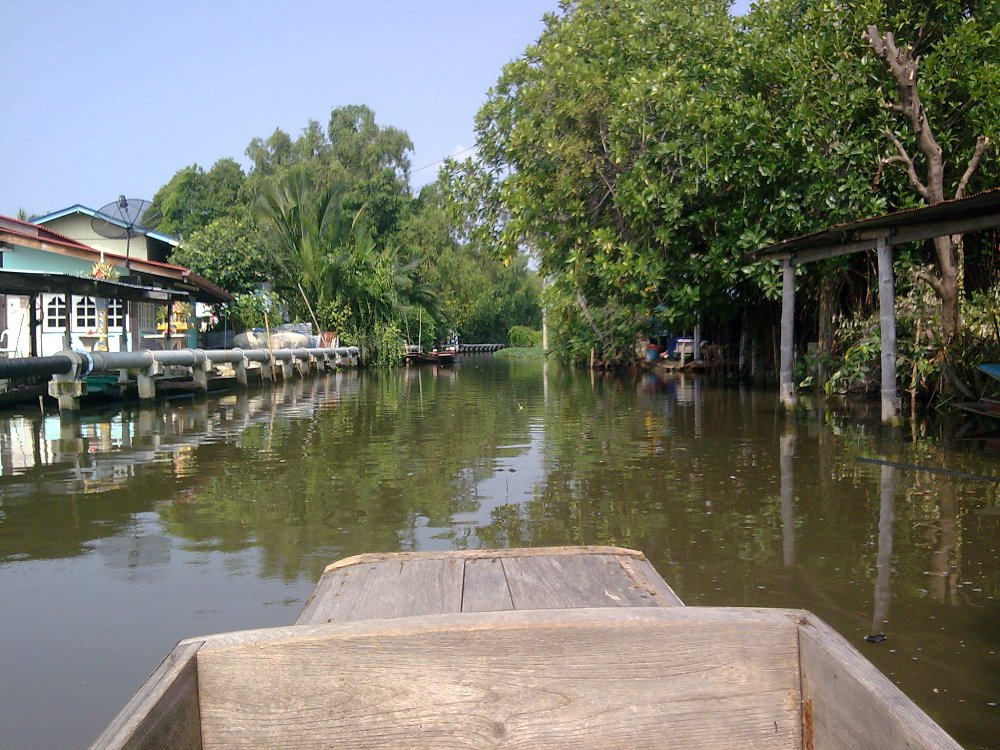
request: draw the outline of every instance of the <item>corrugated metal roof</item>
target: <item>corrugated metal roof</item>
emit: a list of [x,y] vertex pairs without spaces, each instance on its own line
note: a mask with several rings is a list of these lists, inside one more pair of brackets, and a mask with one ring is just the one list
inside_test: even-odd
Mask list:
[[28,295],[41,293],[62,294],[68,293],[81,296],[90,296],[103,298],[165,303],[172,299],[183,301],[188,300],[190,296],[187,292],[77,276],[72,274],[29,271],[19,271],[0,269],[0,294]]
[[[33,224],[42,225],[46,223],[75,213],[79,213],[91,217],[95,216],[99,211],[82,205],[81,203],[63,209],[31,220]],[[158,232],[154,230],[142,228],[144,235],[154,238],[175,246],[180,245],[180,239],[177,237]],[[112,216],[105,217],[112,222],[125,228],[125,224]]]
[[[124,255],[107,251],[101,251],[60,234],[43,226],[0,215],[0,242],[17,243],[19,239],[25,240],[30,244],[43,243],[55,250],[65,250],[67,254],[82,253],[96,261],[103,257],[110,260],[117,265],[124,265],[126,259]],[[184,267],[155,261],[132,258],[127,260],[133,271],[164,279],[165,283],[187,282],[196,288],[196,298],[212,303],[225,303],[234,300],[230,294],[213,283]]]
[[[880,232],[888,233],[891,244],[897,244],[890,239],[896,234],[900,241],[912,241],[925,238],[926,233],[935,231],[935,227],[947,225],[948,231],[942,233],[959,233],[983,228],[984,224],[990,226],[1000,226],[1000,186],[964,198],[945,201],[938,204],[901,210],[888,214],[833,226],[827,229],[772,244],[747,253],[757,260],[770,260],[789,256],[804,251],[817,251],[863,241]],[[996,214],[996,223],[991,223],[990,216]],[[866,251],[868,247],[858,247],[856,251]],[[967,224],[969,229],[962,229],[961,224]],[[907,233],[901,230],[915,230]]]

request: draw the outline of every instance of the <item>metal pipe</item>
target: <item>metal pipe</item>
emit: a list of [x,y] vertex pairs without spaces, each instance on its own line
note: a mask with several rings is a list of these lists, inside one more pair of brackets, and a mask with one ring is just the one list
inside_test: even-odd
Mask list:
[[94,363],[93,372],[103,372],[133,368],[144,369],[150,366],[153,362],[152,352],[147,349],[134,352],[91,352],[90,356]]
[[68,374],[73,369],[73,361],[70,357],[62,355],[45,357],[35,357],[0,359],[0,379],[13,379],[40,376],[61,375]]
[[357,357],[359,352],[358,347],[331,347],[321,348],[279,349],[275,350],[259,349],[204,350],[196,349],[168,350],[141,350],[133,352],[68,352],[45,357],[35,357],[0,359],[0,379],[12,379],[30,377],[69,374],[73,368],[74,357],[82,358],[83,362],[78,372],[78,378],[94,373],[111,372],[124,369],[146,369],[154,363],[171,366],[193,367],[207,363],[239,363],[243,361],[268,362],[273,356],[276,361],[294,361],[326,356]]

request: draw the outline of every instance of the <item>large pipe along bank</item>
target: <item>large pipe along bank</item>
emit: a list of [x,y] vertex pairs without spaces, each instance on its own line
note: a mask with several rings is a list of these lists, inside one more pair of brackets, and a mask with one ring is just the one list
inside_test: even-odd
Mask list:
[[311,368],[321,372],[331,366],[358,364],[359,350],[353,347],[278,349],[241,349],[209,350],[193,349],[171,350],[144,350],[132,352],[78,352],[68,350],[46,357],[0,359],[0,380],[52,376],[48,386],[49,394],[58,400],[61,411],[79,409],[79,399],[86,391],[83,379],[89,375],[137,370],[137,381],[140,399],[153,399],[156,395],[154,378],[162,373],[162,367],[189,367],[196,387],[207,391],[207,372],[213,365],[226,363],[233,365],[238,385],[246,386],[246,367],[250,362],[259,363],[264,381],[273,379],[276,369],[280,368],[284,377],[291,377],[295,368],[304,376]]

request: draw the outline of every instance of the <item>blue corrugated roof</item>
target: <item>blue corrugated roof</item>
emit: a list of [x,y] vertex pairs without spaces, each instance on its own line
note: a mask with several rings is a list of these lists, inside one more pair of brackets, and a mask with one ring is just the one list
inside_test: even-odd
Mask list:
[[[99,212],[81,204],[76,204],[70,207],[30,220],[34,224],[43,225],[48,222],[70,215],[78,213],[93,217]],[[180,239],[176,237],[150,230],[151,231],[143,231],[144,235],[167,243],[175,246],[180,244]],[[109,221],[120,224],[125,229],[124,223],[118,221],[112,216],[108,216]]]

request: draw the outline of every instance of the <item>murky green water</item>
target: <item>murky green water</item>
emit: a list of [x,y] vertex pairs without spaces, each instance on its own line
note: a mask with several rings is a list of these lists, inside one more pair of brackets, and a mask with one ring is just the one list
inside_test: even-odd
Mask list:
[[[90,743],[177,640],[191,635],[291,623],[327,562],[360,552],[490,546],[610,544],[642,549],[686,604],[803,607],[826,619],[967,747],[1000,747],[1000,482],[1000,456],[987,439],[968,439],[972,425],[949,426],[946,437],[883,433],[866,414],[816,413],[787,421],[771,393],[712,388],[692,380],[605,380],[531,363],[470,357],[455,370],[414,369],[390,373],[340,374],[263,391],[121,411],[85,412],[76,425],[30,412],[0,421],[0,748],[70,748]],[[867,459],[945,469],[946,473],[887,466]],[[876,631],[889,637],[877,646],[862,640]]]

